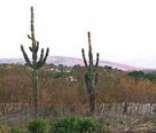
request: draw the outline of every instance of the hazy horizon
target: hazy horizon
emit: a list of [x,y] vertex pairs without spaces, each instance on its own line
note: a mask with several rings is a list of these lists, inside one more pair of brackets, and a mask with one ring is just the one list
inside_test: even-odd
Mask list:
[[35,20],[36,34],[37,38],[40,42],[41,47],[51,47],[50,56],[65,56],[72,57],[81,58],[81,48],[85,48],[87,51],[87,31],[90,31],[92,36],[92,43],[95,53],[98,52],[100,53],[101,60],[111,61],[138,67],[152,68],[156,68],[156,1],[152,0],[130,0],[132,1],[124,0],[108,0],[110,1],[102,0],[81,0],[77,1],[69,0],[64,1],[62,0],[53,1],[43,0],[45,1],[37,0],[32,1],[20,0],[16,0],[12,1],[6,0],[0,3],[0,15],[1,19],[0,26],[0,58],[22,58],[22,54],[19,47],[21,43],[27,48],[31,45],[26,36],[30,33],[30,6],[33,5],[35,10]]

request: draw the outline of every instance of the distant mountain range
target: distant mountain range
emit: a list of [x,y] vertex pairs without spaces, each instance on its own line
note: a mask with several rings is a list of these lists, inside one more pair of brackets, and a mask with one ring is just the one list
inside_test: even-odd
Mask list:
[[[83,65],[83,63],[82,59],[70,57],[60,56],[50,56],[49,58],[48,56],[47,63],[50,64],[56,64],[54,65],[62,64],[68,66],[73,66],[77,64],[82,65]],[[126,71],[139,70],[141,70],[141,68],[139,68],[132,66],[124,64],[117,63],[108,61],[100,61],[100,66],[112,66],[110,67],[115,68]],[[20,58],[1,58],[0,60],[0,64],[24,64],[24,60]]]

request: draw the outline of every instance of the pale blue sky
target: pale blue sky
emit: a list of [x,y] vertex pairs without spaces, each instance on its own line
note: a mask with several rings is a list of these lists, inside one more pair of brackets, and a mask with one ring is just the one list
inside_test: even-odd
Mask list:
[[37,37],[40,41],[41,47],[45,47],[49,46],[51,49],[50,55],[66,56],[77,57],[81,58],[81,47],[87,48],[87,36],[86,34],[88,30],[92,32],[92,39],[94,50],[99,52],[102,60],[113,61],[136,66],[149,67],[156,67],[156,0],[5,0],[0,2],[0,19],[1,17],[0,26],[0,58],[22,57],[19,47],[22,42],[28,48],[30,44],[26,36],[29,33],[30,11],[29,9],[32,4],[35,8],[35,24],[37,33]]

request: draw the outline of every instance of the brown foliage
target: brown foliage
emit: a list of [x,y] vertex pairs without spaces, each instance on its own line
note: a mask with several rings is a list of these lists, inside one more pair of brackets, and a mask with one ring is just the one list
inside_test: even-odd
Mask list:
[[[87,105],[87,98],[83,76],[84,72],[84,68],[78,68],[80,69],[75,69],[71,72],[63,77],[53,78],[50,74],[54,72],[42,69],[39,73],[39,77],[40,81],[39,80],[40,96],[40,107],[49,107],[60,106],[69,107],[70,110],[75,112],[84,113]],[[96,94],[97,98],[96,103],[99,104],[106,102],[126,102],[124,101],[131,102],[151,103],[156,100],[155,96],[156,92],[156,85],[148,80],[137,80],[133,78],[127,77],[127,73],[116,70],[107,70],[103,68],[99,68],[98,70],[99,75]],[[31,78],[31,74],[30,70],[26,67],[18,65],[5,65],[7,66],[0,65],[0,103],[24,103],[31,104],[32,88]],[[75,81],[71,81],[69,77],[75,78]]]

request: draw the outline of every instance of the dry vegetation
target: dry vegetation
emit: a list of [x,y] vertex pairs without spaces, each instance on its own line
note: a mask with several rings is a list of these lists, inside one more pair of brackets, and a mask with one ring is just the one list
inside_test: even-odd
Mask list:
[[[39,84],[40,92],[40,107],[51,107],[58,106],[71,107],[72,110],[78,113],[85,113],[84,109],[87,105],[87,99],[84,80],[83,78],[84,72],[84,68],[80,67],[69,68],[71,72],[59,72],[51,71],[46,67],[39,72],[39,80],[40,80]],[[126,72],[121,71],[113,69],[107,69],[102,67],[97,70],[99,74],[96,95],[97,95],[96,102],[97,105],[103,103],[121,102],[154,103],[155,100],[156,86],[154,83],[147,79],[136,79],[128,76]],[[31,77],[31,71],[26,67],[19,65],[0,65],[0,103],[22,103],[26,105],[31,105],[32,88]]]
[[[40,109],[45,113],[43,114],[53,117],[57,116],[61,117],[65,115],[69,116],[74,115],[85,115],[88,111],[88,106],[87,93],[85,89],[84,74],[86,70],[82,67],[78,66],[70,67],[66,67],[50,65],[46,65],[44,68],[39,71],[40,104]],[[128,76],[128,72],[124,72],[116,69],[111,69],[107,67],[98,67],[98,82],[96,92],[96,106],[100,105],[104,103],[110,104],[119,103],[140,103],[144,104],[147,103],[154,104],[156,99],[156,85],[154,80],[150,80],[146,78],[137,78]],[[8,65],[0,65],[0,115],[6,115],[18,112],[22,110],[29,110],[32,106],[32,90],[31,71],[27,66],[10,64]],[[130,129],[138,130],[136,127],[143,128],[139,126],[147,126],[147,131],[150,122],[151,124],[151,118],[146,120],[142,117],[138,119],[136,113],[135,117],[121,116],[117,114],[111,114],[107,113],[102,116],[99,114],[100,119],[112,124],[110,126],[112,130],[132,130]],[[149,128],[153,129],[155,124],[152,121],[152,126]],[[4,122],[2,118],[1,123]],[[137,127],[133,126],[137,124]],[[155,115],[151,117],[154,118]],[[53,69],[50,67],[53,66]],[[103,110],[104,112],[107,110]]]

